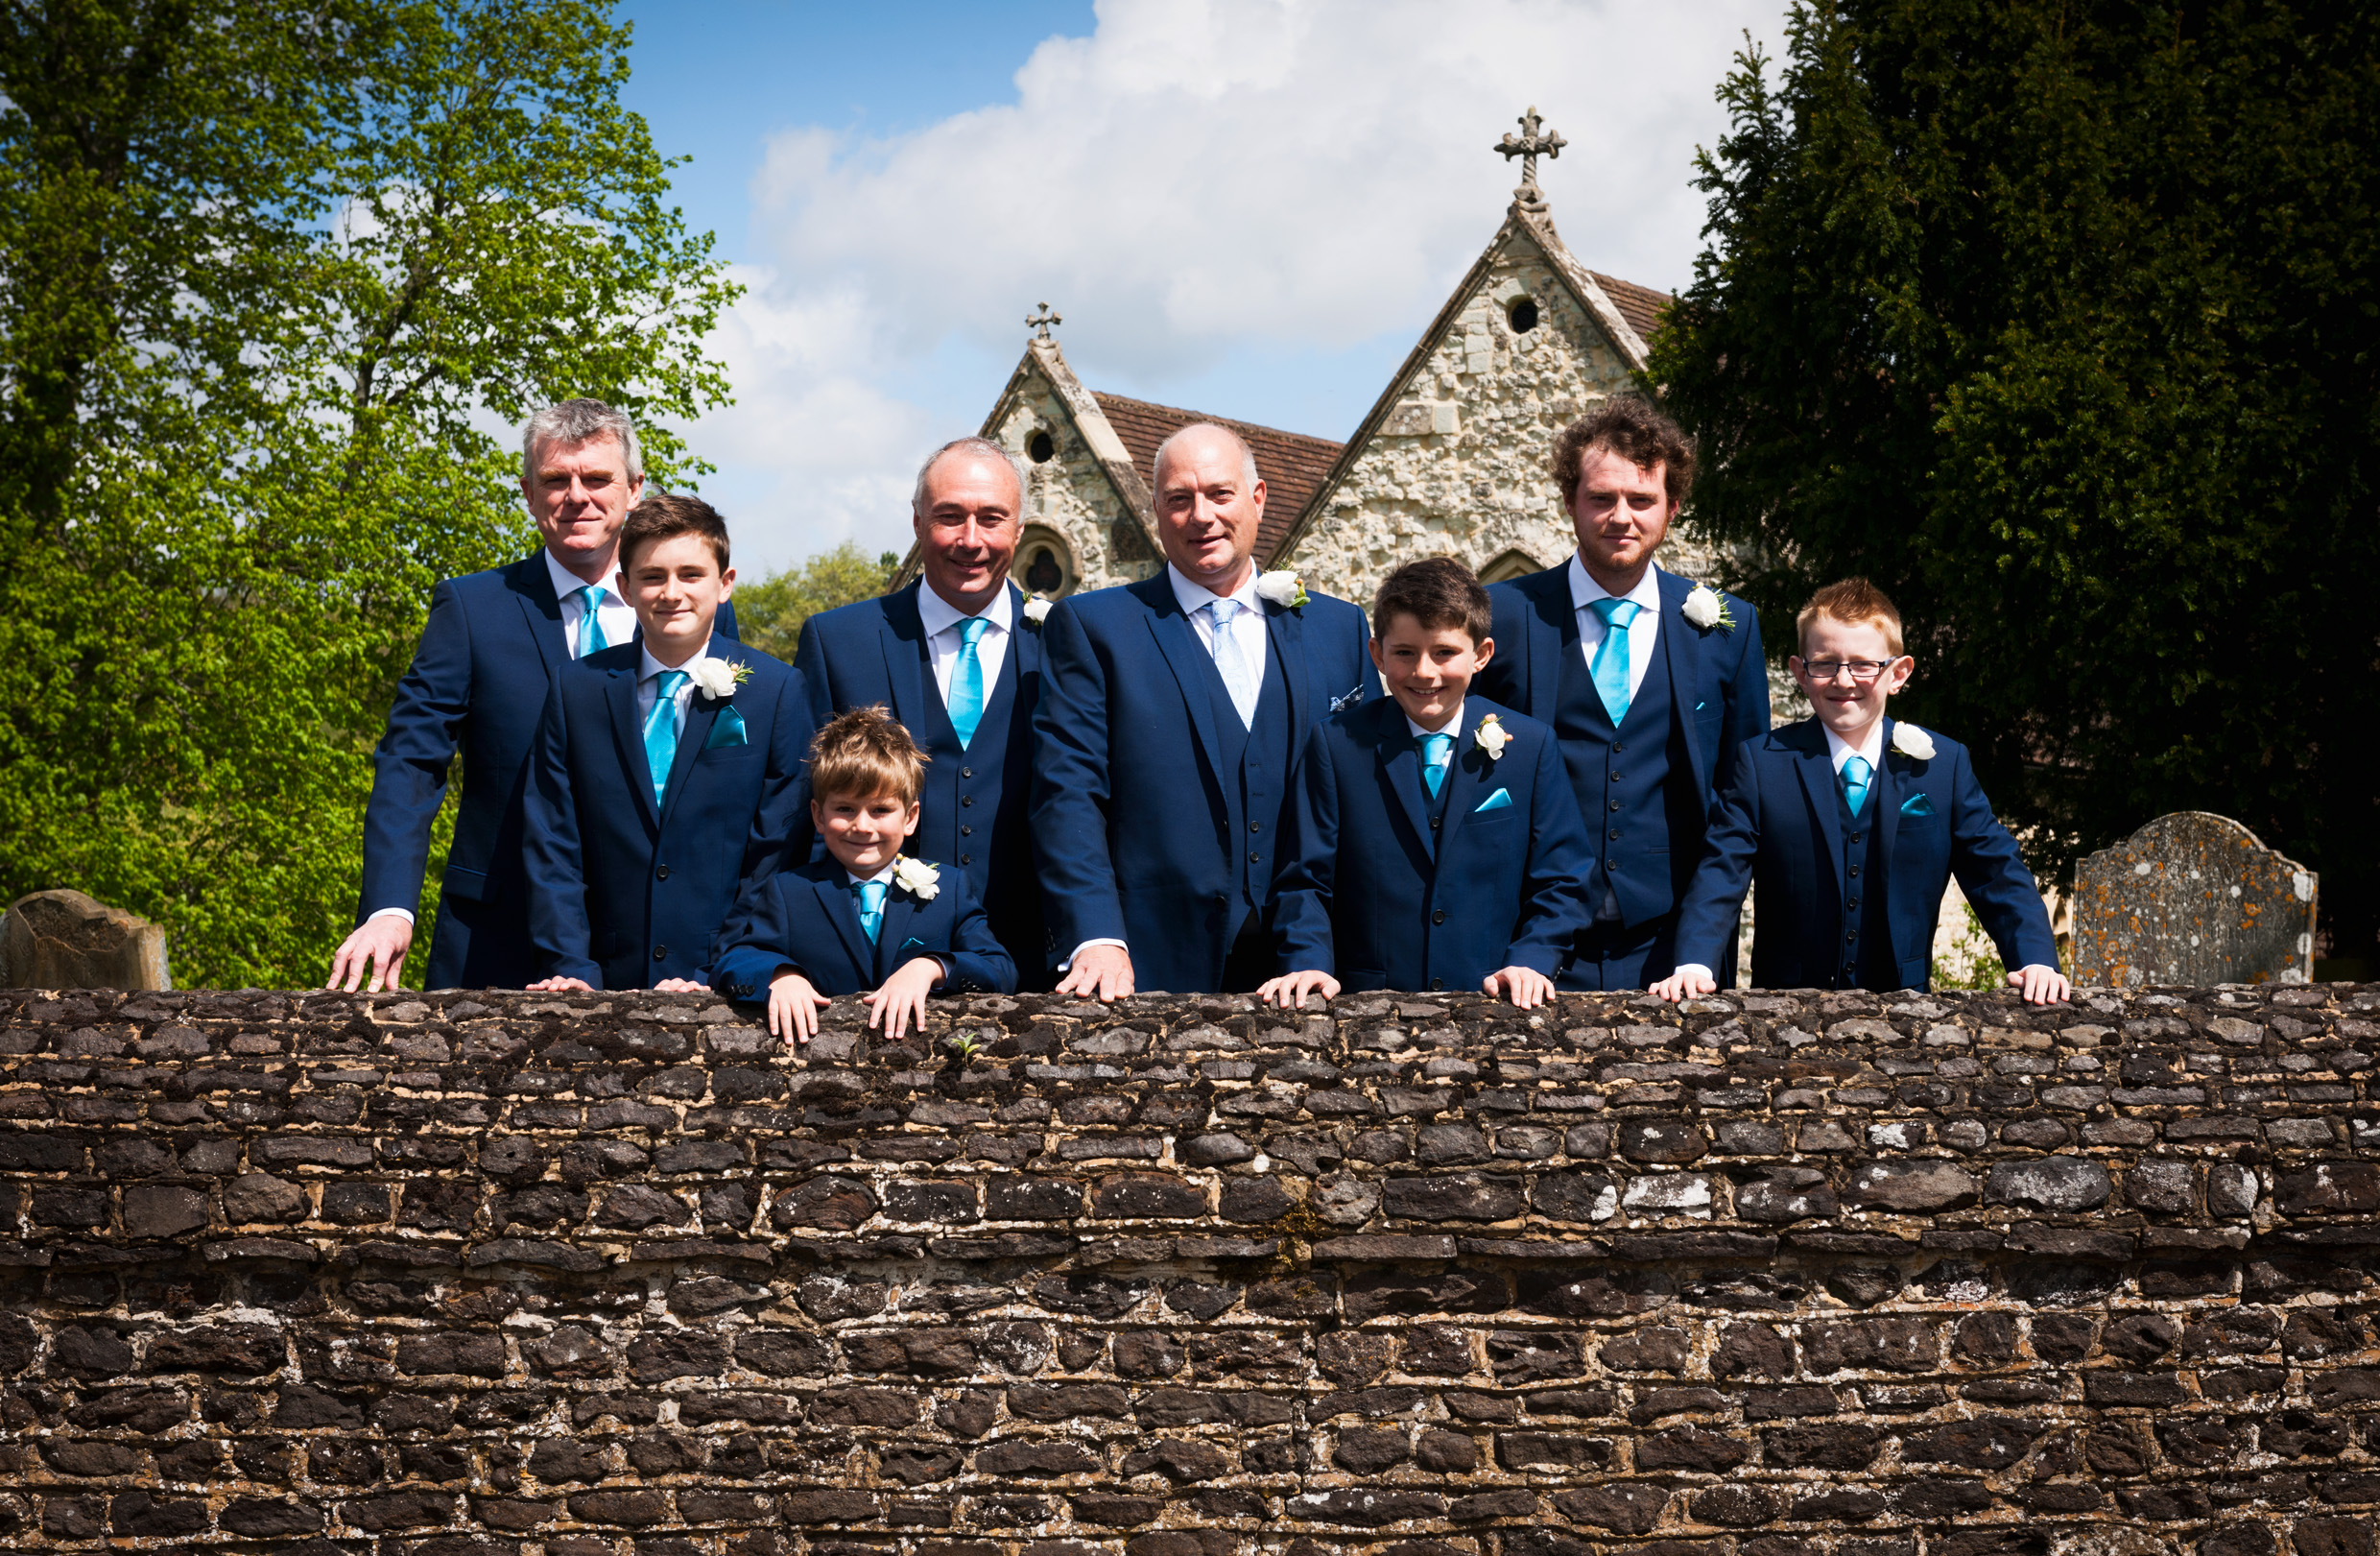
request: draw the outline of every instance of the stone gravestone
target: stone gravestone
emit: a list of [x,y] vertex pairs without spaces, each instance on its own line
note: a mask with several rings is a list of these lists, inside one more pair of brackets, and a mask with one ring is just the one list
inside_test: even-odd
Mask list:
[[2122,843],[2085,857],[2076,868],[2074,982],[2098,987],[2278,982],[2304,983],[2312,981],[2317,875],[2265,846],[2246,826],[2224,816],[2193,811],[2159,816]]
[[164,929],[128,912],[107,906],[81,892],[60,889],[34,893],[16,900],[0,920],[0,987],[61,989],[171,990]]

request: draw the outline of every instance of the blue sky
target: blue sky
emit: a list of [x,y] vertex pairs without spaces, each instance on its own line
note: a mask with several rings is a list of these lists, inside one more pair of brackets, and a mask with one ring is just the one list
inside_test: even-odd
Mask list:
[[1693,152],[1725,131],[1711,93],[1747,28],[1775,50],[1776,0],[1128,0],[866,6],[718,0],[633,1],[618,11],[637,28],[626,104],[645,116],[663,154],[691,156],[675,188],[691,227],[710,229],[750,292],[711,343],[729,370],[739,402],[693,427],[695,444],[721,468],[702,487],[730,517],[745,568],[776,568],[845,539],[894,550],[907,542],[906,491],[916,461],[941,440],[976,430],[1022,351],[1026,311],[1045,297],[1066,317],[1059,338],[1088,386],[1335,438],[1346,437],[1501,219],[1515,175],[1489,146],[1532,102],[1572,144],[1540,173],[1565,241],[1592,267],[1666,288],[1690,280],[1702,206],[1689,183]]

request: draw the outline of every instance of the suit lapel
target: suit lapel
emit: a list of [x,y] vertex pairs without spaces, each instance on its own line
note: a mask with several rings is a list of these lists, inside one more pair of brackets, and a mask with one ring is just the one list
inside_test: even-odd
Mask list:
[[1868,803],[1875,808],[1872,813],[1882,853],[1887,881],[1891,880],[1891,870],[1897,834],[1898,809],[1898,789],[1908,780],[1908,774],[1893,772],[1894,754],[1892,744],[1893,722],[1888,715],[1884,724],[1885,744]]
[[[684,724],[679,733],[659,816],[664,824],[690,780],[691,770],[701,757],[720,709],[730,705],[728,700],[712,701],[697,689],[689,697]],[[744,663],[739,645],[715,635],[705,647],[705,655],[732,664]]]
[[569,657],[568,646],[563,633],[560,608],[542,548],[510,570],[509,583],[519,601],[528,630],[537,649],[544,669],[549,679]]
[[[1441,833],[1441,850],[1451,848],[1457,834],[1477,804],[1494,790],[1494,769],[1501,764],[1488,760],[1487,753],[1466,736],[1464,728],[1456,728],[1457,744],[1450,763]],[[1466,706],[1463,723],[1475,732],[1481,712]]]
[[922,705],[929,651],[917,604],[919,590],[925,586],[921,579],[887,599],[880,627],[880,637],[895,717],[922,738],[925,732]]
[[621,760],[650,829],[657,833],[660,812],[655,801],[653,777],[644,745],[642,725],[637,705],[637,671],[633,667],[609,672],[606,691],[615,736],[621,748]]
[[[1267,622],[1268,648],[1277,647],[1282,664],[1284,684],[1287,689],[1293,757],[1302,743],[1298,735],[1306,727],[1300,714],[1312,690],[1306,683],[1306,658],[1302,649],[1302,618],[1296,610],[1259,602]],[[1327,699],[1327,688],[1321,693]]]
[[1701,634],[1685,622],[1681,608],[1692,587],[1686,581],[1655,567],[1661,607],[1656,633],[1669,675],[1673,721],[1678,726],[1689,754],[1699,792],[1708,793],[1712,756],[1701,750],[1691,713],[1699,683],[1698,674],[1702,649]]
[[1169,574],[1160,571],[1148,585],[1130,586],[1146,591],[1153,585],[1154,593],[1143,592],[1143,602],[1151,607],[1149,626],[1159,651],[1175,676],[1210,772],[1220,775],[1222,770],[1210,695],[1204,672],[1213,662],[1172,591]]
[[1037,626],[1027,619],[1025,613],[1027,596],[1012,582],[1010,588],[1012,610],[1012,628],[1007,660],[1003,667],[1001,681],[1004,685],[1018,686],[1025,675],[1038,673],[1041,645],[1041,634]]
[[1376,764],[1379,781],[1385,784],[1406,816],[1425,856],[1436,858],[1438,841],[1430,827],[1418,750],[1393,699],[1383,699],[1373,705],[1386,710],[1376,745]]
[[874,970],[878,985],[907,960],[899,955],[899,948],[908,937],[911,924],[921,910],[921,904],[907,891],[894,882],[888,891],[875,951]]
[[852,966],[859,969],[873,970],[874,952],[859,922],[857,899],[849,888],[840,865],[830,860],[819,867],[819,874],[811,879],[811,886],[823,915],[833,926]]
[[1800,727],[1800,754],[1796,765],[1825,841],[1827,868],[1842,858],[1843,839],[1836,813],[1838,788],[1827,743],[1820,727],[1813,721]]

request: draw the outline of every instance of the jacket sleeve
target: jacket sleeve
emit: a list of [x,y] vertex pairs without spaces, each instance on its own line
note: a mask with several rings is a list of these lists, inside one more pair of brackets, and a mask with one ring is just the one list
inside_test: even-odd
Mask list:
[[[1031,815],[1053,959],[1069,956],[1075,947],[1093,939],[1129,940],[1107,833],[1111,802],[1107,732],[1109,690],[1107,669],[1069,604],[1061,603],[1044,619],[1040,703],[1033,720],[1035,738]],[[1168,825],[1166,818],[1147,818],[1147,825]]]
[[551,976],[578,977],[600,989],[604,986],[601,970],[590,955],[591,938],[582,846],[569,771],[567,715],[559,682],[550,688],[531,753],[524,797],[524,860],[529,887],[529,927],[538,965]]
[[1549,730],[1539,744],[1533,780],[1530,850],[1521,904],[1504,965],[1528,967],[1550,977],[1558,975],[1570,957],[1577,936],[1591,926],[1593,911],[1586,883],[1595,872],[1595,857],[1558,740]]
[[357,917],[359,923],[384,908],[418,909],[432,826],[442,800],[463,726],[469,711],[472,677],[468,623],[464,601],[452,579],[438,583],[414,659],[395,693],[383,737],[373,754],[374,780],[365,816],[363,876]]
[[[1702,856],[1689,883],[1679,911],[1676,955],[1677,965],[1695,964],[1719,969],[1728,934],[1732,933],[1761,844],[1758,765],[1749,749],[1739,748],[1728,767],[1726,780],[1718,795],[1706,832]],[[1655,976],[1666,976],[1669,970],[1662,970]]]
[[1017,987],[1017,969],[1009,952],[993,934],[982,904],[971,896],[958,904],[949,955],[944,958],[947,975],[945,990],[955,993],[992,992],[1012,994]]
[[1772,726],[1770,689],[1757,612],[1746,601],[1728,595],[1739,624],[1733,635],[1740,639],[1738,659],[1723,692],[1726,704],[1717,761],[1713,765],[1714,793],[1725,790],[1736,765],[1750,760],[1746,742],[1768,732]]
[[1331,913],[1339,841],[1339,804],[1330,723],[1318,724],[1307,737],[1287,813],[1286,834],[1276,854],[1276,870],[1266,910],[1274,948],[1276,973],[1316,970],[1336,974],[1335,940]]
[[804,972],[800,960],[792,954],[790,929],[781,876],[771,874],[748,881],[721,932],[718,944],[725,947],[703,981],[732,999],[761,999],[779,970],[788,966]]
[[[2060,965],[2053,930],[2035,877],[2023,862],[2017,843],[1998,820],[1973,773],[1967,752],[1960,747],[1952,778],[1951,863],[1960,885],[2009,970],[2034,965],[2056,968]],[[1930,956],[1930,946],[1919,952]]]

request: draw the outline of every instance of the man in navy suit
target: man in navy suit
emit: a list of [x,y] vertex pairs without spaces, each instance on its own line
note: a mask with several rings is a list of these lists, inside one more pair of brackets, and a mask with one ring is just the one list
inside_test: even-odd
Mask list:
[[790,850],[808,852],[800,773],[814,729],[798,674],[767,655],[714,635],[715,619],[734,583],[726,527],[710,505],[695,497],[661,492],[631,512],[622,531],[620,580],[638,615],[640,636],[561,667],[547,701],[530,761],[524,823],[530,926],[546,989],[700,987],[742,879]]
[[1704,856],[1681,910],[1677,969],[1654,990],[1673,1001],[1709,993],[1720,944],[1730,935],[1748,877],[1758,886],[1752,982],[1762,988],[1928,989],[1939,905],[1954,874],[2026,1001],[2059,1002],[2070,993],[2037,885],[1976,780],[1965,748],[1946,737],[1886,717],[1887,701],[1911,676],[1898,611],[1865,579],[1850,579],[1818,591],[1797,621],[1801,653],[1788,662],[1814,709],[1814,717],[1752,738],[1723,789]]
[[1076,595],[1059,604],[1045,620],[1032,807],[1049,948],[1064,975],[1058,992],[1113,999],[1142,988],[1178,992],[1254,992],[1272,972],[1273,957],[1263,921],[1297,754],[1315,724],[1368,696],[1373,682],[1363,610],[1342,600],[1307,595],[1291,573],[1259,574],[1250,561],[1266,496],[1251,452],[1228,428],[1202,422],[1178,430],[1156,452],[1154,490],[1164,571],[1140,583]]
[[1390,695],[1334,714],[1309,735],[1271,909],[1282,972],[1258,991],[1270,1002],[1302,1009],[1307,993],[1334,998],[1342,990],[1480,988],[1525,1010],[1545,1002],[1590,915],[1584,885],[1593,860],[1553,730],[1536,721],[1466,692],[1478,670],[1493,658],[1490,601],[1468,570],[1450,557],[1403,564],[1385,579],[1373,602],[1371,656]]
[[[432,830],[455,755],[464,755],[463,788],[441,887],[425,987],[519,987],[537,974],[527,925],[527,886],[521,860],[521,811],[525,764],[555,670],[576,658],[633,638],[636,617],[615,586],[620,526],[644,489],[641,455],[629,417],[597,401],[574,398],[540,411],[524,426],[522,491],[545,545],[516,563],[439,583],[413,663],[399,685],[374,760],[375,778],[365,819],[364,868],[356,927],[335,952],[328,987],[395,988],[412,944]],[[717,632],[734,637],[732,605],[723,607]]]
[[1641,398],[1621,395],[1603,403],[1557,437],[1553,468],[1577,534],[1578,551],[1560,566],[1490,586],[1498,654],[1478,680],[1480,693],[1555,728],[1596,858],[1588,885],[1594,915],[1559,985],[1572,990],[1639,990],[1671,965],[1678,905],[1700,856],[1715,788],[1729,774],[1743,741],[1770,727],[1768,687],[1756,616],[1745,601],[1663,571],[1654,560],[1692,482],[1692,447],[1675,423]]
[[1012,455],[988,439],[964,438],[938,448],[919,470],[912,504],[922,576],[894,593],[811,616],[802,628],[797,658],[818,724],[857,707],[884,706],[910,731],[927,754],[916,848],[923,857],[958,864],[1030,989],[1046,989],[1048,962],[1029,818],[1033,718],[1040,689],[1041,628],[1010,574],[1020,533],[1025,479]]

